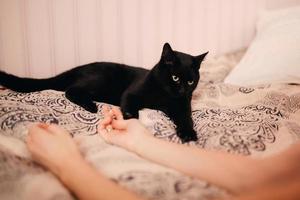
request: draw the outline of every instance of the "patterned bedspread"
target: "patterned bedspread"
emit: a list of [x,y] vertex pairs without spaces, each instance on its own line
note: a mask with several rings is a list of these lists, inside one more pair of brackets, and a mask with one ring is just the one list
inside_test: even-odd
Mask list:
[[[65,99],[64,93],[50,90],[25,94],[4,90],[0,94],[0,124],[1,128],[0,141],[0,199],[18,200],[23,199],[75,199],[68,190],[48,171],[32,161],[24,143],[26,137],[28,124],[32,122],[46,122],[57,123],[69,131],[79,143],[82,153],[87,160],[113,180],[129,189],[138,193],[147,198],[159,200],[168,200],[185,199],[189,200],[210,199],[228,194],[222,189],[203,181],[194,179],[167,168],[145,160],[127,151],[105,143],[96,133],[96,125],[102,117],[101,109],[104,104],[98,103],[99,110],[98,114],[91,114]],[[186,144],[208,149],[217,149],[233,153],[259,157],[273,154],[282,150],[300,138],[300,85],[261,85],[253,87],[240,87],[221,83],[223,79],[239,60],[244,52],[239,52],[206,61],[201,70],[202,79],[194,94],[192,103],[193,111],[193,117],[199,140]],[[174,142],[180,142],[175,133],[174,124],[161,112],[153,110],[145,109],[140,112],[140,119],[155,137]]]

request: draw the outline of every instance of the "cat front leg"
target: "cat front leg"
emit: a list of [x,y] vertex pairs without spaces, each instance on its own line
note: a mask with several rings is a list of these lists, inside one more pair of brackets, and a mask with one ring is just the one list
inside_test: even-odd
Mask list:
[[65,95],[67,99],[76,104],[82,107],[86,110],[92,113],[97,113],[98,109],[96,104],[93,102],[92,97],[84,88],[73,86],[75,87],[70,87],[70,88],[66,90]]
[[[186,115],[184,116],[176,116],[174,120],[176,125],[176,133],[177,135],[181,140],[184,143],[192,141],[197,141],[197,133],[193,128],[193,123],[191,117]],[[177,119],[178,118],[180,119]]]
[[139,99],[137,96],[129,93],[127,93],[123,95],[121,99],[121,109],[124,119],[137,118],[138,118],[138,112],[140,107],[141,107]]
[[191,110],[190,105],[186,105],[184,106],[182,104],[172,108],[168,111],[168,115],[173,122],[175,123],[176,127],[176,132],[177,136],[181,139],[182,143],[184,143],[192,141],[197,141],[197,133],[193,128],[193,121],[191,115]]
[[197,136],[197,132],[192,128],[183,128],[179,127],[175,130],[177,130],[177,136],[181,139],[182,143],[184,143],[192,141],[196,141],[198,140]]

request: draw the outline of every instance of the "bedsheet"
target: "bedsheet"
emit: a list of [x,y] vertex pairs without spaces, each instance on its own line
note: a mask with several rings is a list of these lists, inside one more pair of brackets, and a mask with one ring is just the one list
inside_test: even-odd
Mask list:
[[[101,110],[104,104],[98,103],[99,112],[95,114],[90,113],[67,100],[62,92],[50,90],[30,93],[19,93],[8,90],[2,90],[0,96],[0,199],[42,199],[74,199],[70,192],[61,184],[55,176],[32,160],[24,142],[27,134],[27,126],[33,122],[45,122],[58,124],[70,132],[79,143],[80,149],[83,155],[89,162],[115,182],[149,199],[164,200],[174,200],[185,199],[189,200],[210,199],[230,194],[224,190],[205,181],[192,178],[184,175],[176,171],[151,162],[123,149],[105,143],[97,133],[96,128],[97,124],[103,117]],[[300,138],[300,85],[279,84],[259,85],[251,87],[241,87],[222,83],[223,79],[236,64],[241,57],[244,51],[234,53],[206,61],[201,69],[201,80],[193,95],[192,104],[192,115],[199,140],[185,144],[207,149],[215,149],[235,154],[242,154],[246,156],[261,157],[270,155],[281,151]],[[140,120],[150,131],[155,137],[172,142],[181,143],[175,132],[174,125],[164,113],[155,110],[145,109],[139,112]]]

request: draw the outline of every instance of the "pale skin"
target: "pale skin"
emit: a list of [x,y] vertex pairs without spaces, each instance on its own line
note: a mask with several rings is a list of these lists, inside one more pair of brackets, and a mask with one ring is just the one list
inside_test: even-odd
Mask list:
[[[144,158],[165,166],[175,169],[187,175],[204,180],[221,187],[235,195],[237,199],[243,200],[262,199],[266,200],[271,199],[299,199],[300,195],[300,173],[299,169],[300,165],[300,144],[294,145],[285,151],[277,155],[263,159],[255,159],[243,156],[230,154],[218,151],[210,151],[198,148],[172,143],[153,137],[151,133],[136,119],[124,120],[119,109],[114,107],[110,110],[106,106],[104,109],[104,118],[100,123],[98,127],[99,135],[108,143],[118,146],[135,153]],[[56,125],[37,124],[30,127],[27,142],[28,148],[31,153],[34,160],[47,168],[55,174],[69,190],[70,190],[80,199],[109,199],[142,200],[143,198],[125,189],[109,180],[108,178],[84,160],[76,144],[68,132]]]

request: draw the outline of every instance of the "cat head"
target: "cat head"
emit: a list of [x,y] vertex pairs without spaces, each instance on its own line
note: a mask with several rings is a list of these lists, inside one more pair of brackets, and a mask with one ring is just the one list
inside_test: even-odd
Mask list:
[[198,56],[194,56],[180,52],[174,51],[168,43],[165,43],[163,47],[162,54],[159,63],[155,67],[155,76],[157,80],[162,86],[163,89],[172,97],[179,97],[189,95],[191,95],[198,83],[200,78],[199,69],[201,64],[208,52],[205,53]]

